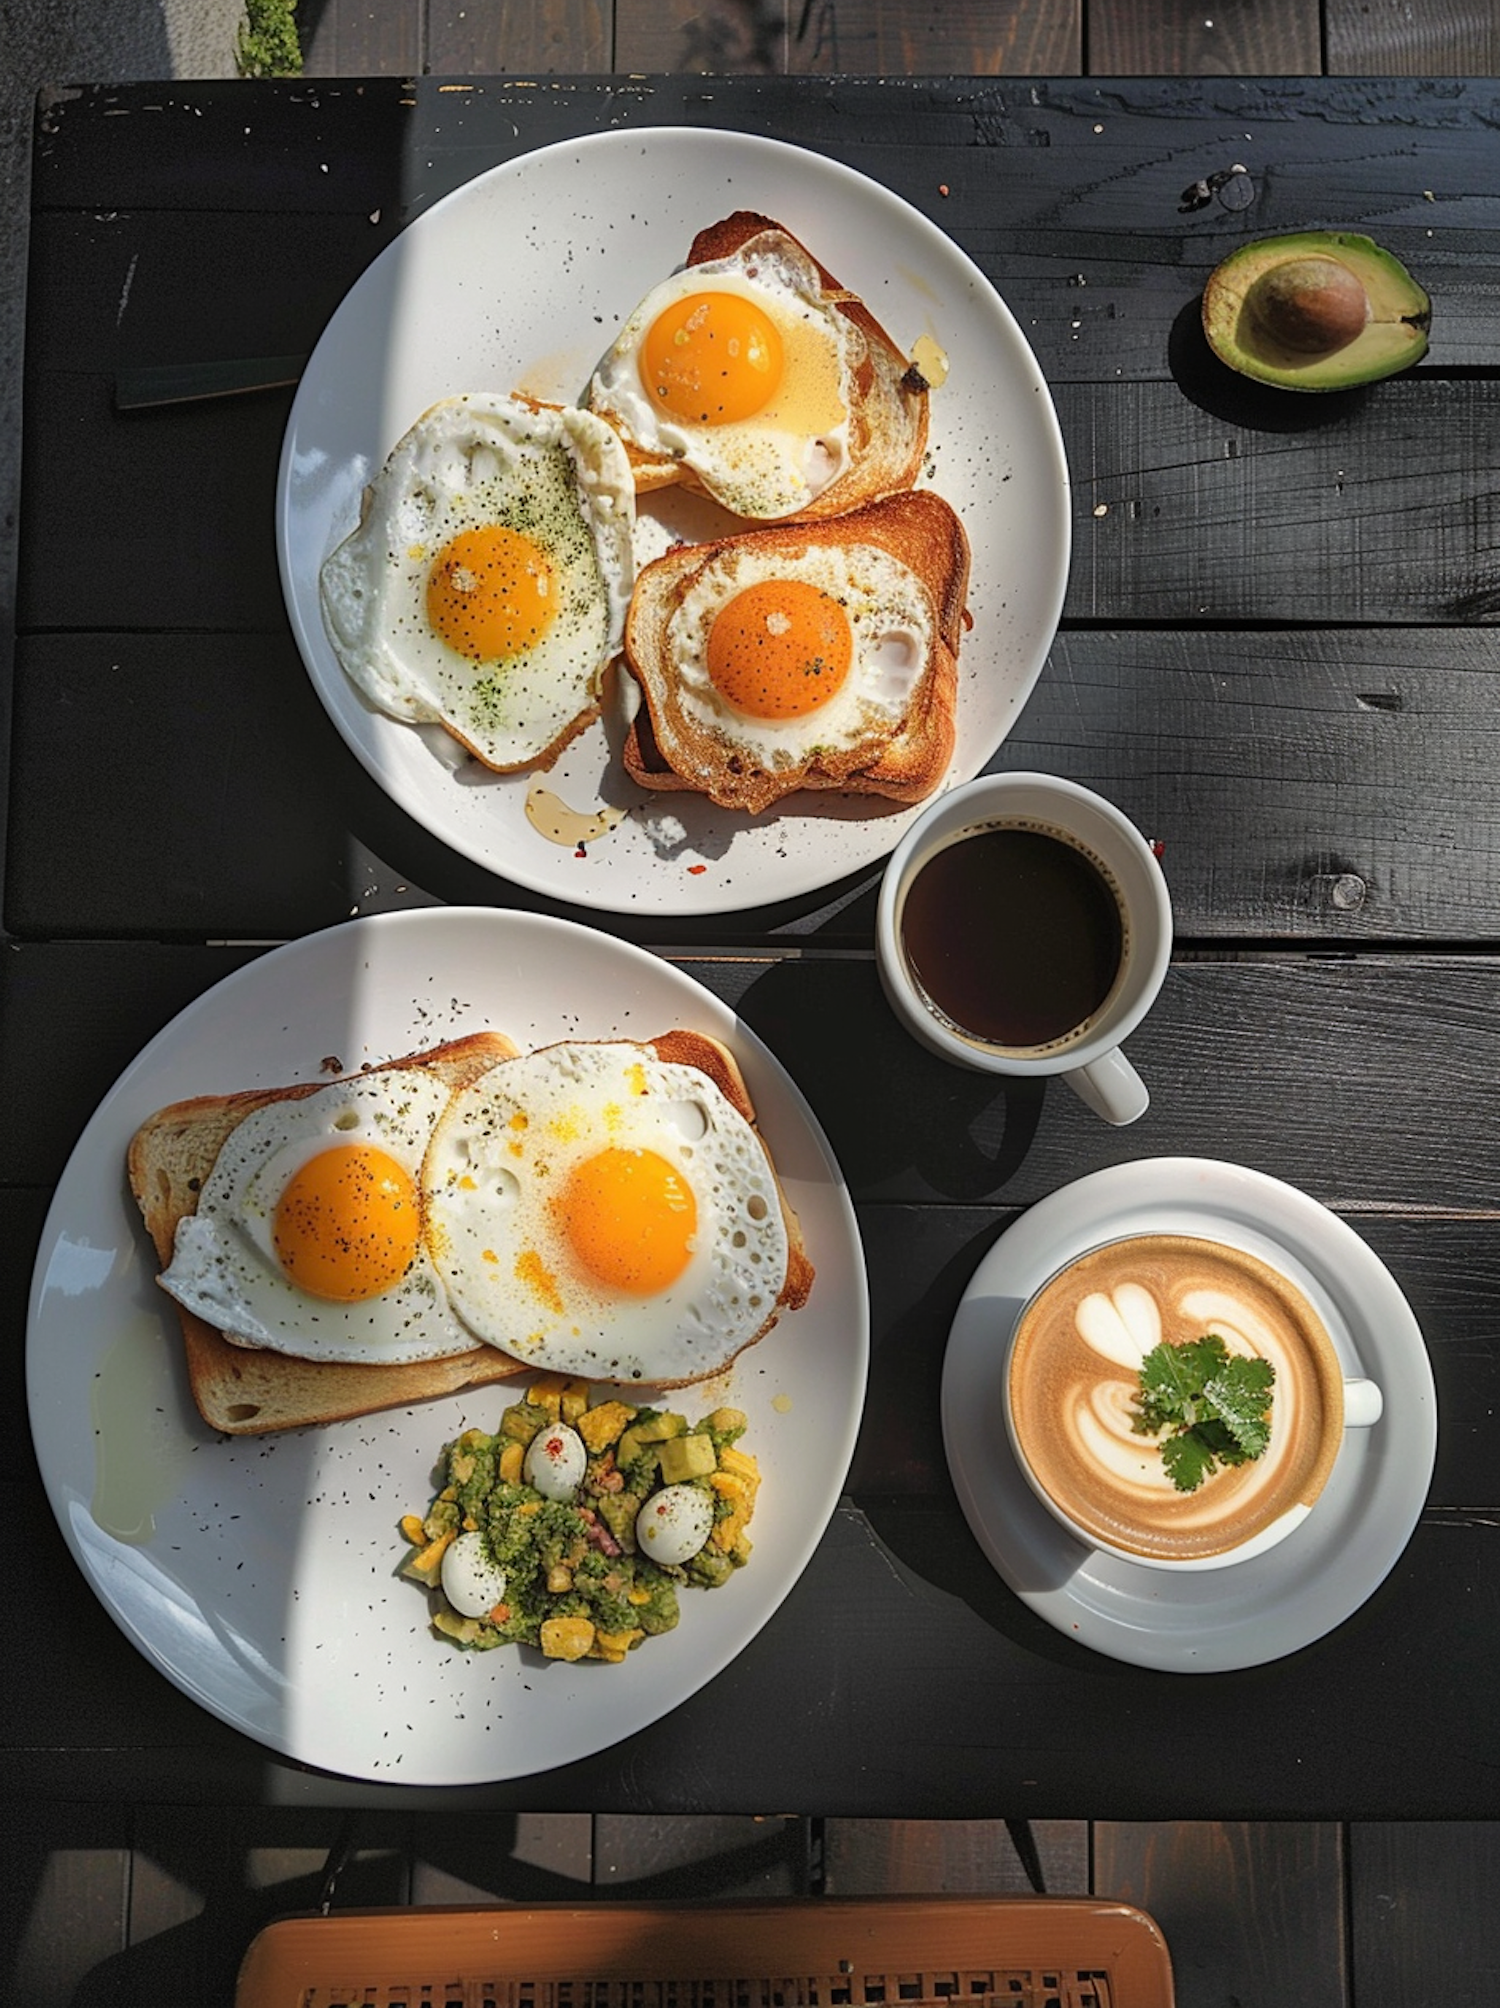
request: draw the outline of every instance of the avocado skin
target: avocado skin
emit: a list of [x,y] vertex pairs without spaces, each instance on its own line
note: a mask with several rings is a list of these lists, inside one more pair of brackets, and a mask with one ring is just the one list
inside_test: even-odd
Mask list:
[[[1205,335],[1215,354],[1231,368],[1254,379],[1284,388],[1308,391],[1342,390],[1382,379],[1414,365],[1427,352],[1431,310],[1429,297],[1394,256],[1365,236],[1350,232],[1312,231],[1256,240],[1239,247],[1213,271],[1203,292],[1202,317]],[[1329,354],[1311,354],[1277,343],[1246,305],[1254,285],[1284,261],[1329,258],[1352,272],[1364,288],[1371,307],[1365,329]]]

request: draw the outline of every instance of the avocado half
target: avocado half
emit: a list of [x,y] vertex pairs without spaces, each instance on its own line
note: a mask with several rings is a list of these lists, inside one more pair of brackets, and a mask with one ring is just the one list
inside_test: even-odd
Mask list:
[[1202,319],[1207,341],[1220,359],[1238,372],[1273,385],[1300,390],[1337,390],[1368,383],[1404,370],[1427,353],[1431,300],[1398,260],[1362,234],[1318,230],[1259,240],[1242,245],[1213,271],[1203,292]]

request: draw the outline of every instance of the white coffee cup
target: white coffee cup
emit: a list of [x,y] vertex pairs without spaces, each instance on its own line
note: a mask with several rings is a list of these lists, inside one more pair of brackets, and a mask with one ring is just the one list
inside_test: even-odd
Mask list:
[[[1260,1254],[1197,1234],[1146,1231],[1085,1249],[1039,1286],[1017,1316],[1000,1360],[1001,1409],[1011,1454],[1037,1500],[1080,1545],[1139,1566],[1177,1574],[1220,1570],[1261,1556],[1284,1540],[1314,1510],[1351,1432],[1367,1430],[1381,1420],[1384,1403],[1379,1384],[1344,1370],[1336,1342],[1301,1282]],[[1153,1489],[1139,1467],[1155,1465],[1159,1447],[1151,1435],[1137,1435],[1121,1391],[1132,1388],[1142,1301],[1155,1301],[1147,1323],[1152,1337],[1202,1336],[1200,1323],[1176,1333],[1208,1291],[1219,1300],[1211,1325],[1259,1332],[1267,1356],[1282,1363],[1271,1399],[1271,1436],[1263,1495],[1232,1497],[1225,1512],[1214,1515],[1214,1488],[1234,1481],[1209,1476],[1203,1494],[1206,1512],[1198,1525],[1159,1532]],[[1279,1403],[1295,1402],[1290,1415],[1321,1418],[1317,1425],[1292,1431],[1286,1451],[1278,1449]],[[1162,1279],[1179,1259],[1195,1274],[1174,1286]],[[1238,1539],[1222,1539],[1221,1531],[1242,1511],[1246,1522]],[[1022,1418],[1017,1412],[1017,1374],[1022,1380]],[[1260,1461],[1242,1468],[1255,1479]],[[1134,1519],[1136,1539],[1123,1535]]]
[[[936,799],[908,830],[888,862],[881,887],[876,926],[877,965],[885,994],[896,1014],[919,1042],[948,1061],[971,1070],[1020,1078],[1059,1076],[1099,1115],[1116,1126],[1132,1123],[1150,1104],[1145,1084],[1120,1047],[1151,1008],[1169,966],[1173,918],[1166,882],[1156,855],[1130,820],[1106,799],[1065,778],[1030,772],[1005,772],[980,776]],[[903,918],[913,882],[938,853],[975,835],[1001,828],[1028,829],[1058,837],[1088,858],[1114,894],[1123,927],[1119,965],[1107,994],[1079,1025],[1037,1047],[995,1043],[961,1026],[934,1001],[915,974],[903,937]]]

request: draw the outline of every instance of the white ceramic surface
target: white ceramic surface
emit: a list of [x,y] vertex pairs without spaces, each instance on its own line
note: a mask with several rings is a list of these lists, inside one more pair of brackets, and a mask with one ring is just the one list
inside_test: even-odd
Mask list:
[[[543,781],[573,809],[591,809],[602,798],[637,811],[580,859],[535,832],[523,809],[533,777],[486,775],[437,727],[412,728],[370,710],[340,669],[323,630],[316,585],[321,561],[356,523],[362,489],[402,432],[436,399],[476,389],[519,389],[558,401],[575,400],[621,322],[651,286],[683,263],[695,232],[738,208],[755,208],[784,224],[866,301],[903,349],[928,334],[950,357],[949,378],[933,395],[929,481],[962,515],[974,554],[952,783],[977,774],[1006,736],[1043,666],[1061,608],[1071,539],[1067,471],[1056,415],[1033,354],[1009,311],[975,264],[923,213],[855,171],[803,149],[753,136],[695,128],[617,130],[542,149],[481,175],[426,211],[372,262],[333,315],[306,368],[291,414],[278,478],[277,541],[285,599],[299,647],[319,695],[351,750],[403,809],[457,851],[525,887],[598,910],[683,915],[733,911],[815,891],[884,858],[916,812],[905,805],[807,799],[751,819],[685,794],[650,796],[625,782],[604,723],[582,736]],[[701,539],[736,527],[716,510],[672,496],[645,499],[639,545],[651,556],[673,535]]]
[[[838,1501],[859,1424],[868,1364],[868,1309],[863,1255],[846,1190],[818,1123],[782,1067],[732,1011],[682,972],[644,951],[568,922],[480,909],[431,909],[354,921],[266,954],[198,999],[147,1046],[103,1101],[72,1154],[46,1222],[30,1299],[27,1370],[32,1430],[47,1492],[83,1577],[144,1656],[195,1701],[275,1751],[327,1770],[371,1780],[450,1785],[527,1775],[592,1754],[664,1716],[730,1662],[773,1615],[806,1564]],[[763,1465],[753,1562],[718,1592],[684,1594],[681,1625],[614,1666],[549,1664],[517,1650],[462,1654],[431,1635],[424,1592],[395,1575],[406,1554],[398,1518],[427,1504],[440,1446],[469,1423],[493,1428],[512,1393],[495,1386],[330,1427],[239,1439],[222,1439],[199,1421],[186,1390],[174,1312],[154,1283],[155,1260],[124,1181],[123,1156],[134,1127],[155,1108],[187,1095],[319,1077],[325,1055],[352,1069],[485,1025],[506,1031],[523,1048],[561,1037],[647,1036],[683,1024],[722,1038],[736,1053],[818,1273],[810,1302],[715,1380],[669,1398],[693,1418],[726,1400],[748,1411],[746,1443]],[[94,1518],[97,1443],[90,1392],[125,1349],[146,1399],[133,1420],[128,1401],[104,1421],[105,1454],[147,1461],[160,1494],[149,1539],[124,1541]]]
[[[983,1258],[961,1302],[944,1357],[942,1425],[951,1475],[968,1523],[995,1569],[1022,1600],[1066,1635],[1110,1657],[1172,1672],[1224,1671],[1274,1661],[1321,1638],[1357,1610],[1380,1585],[1404,1549],[1425,1501],[1436,1449],[1436,1402],[1426,1346],[1406,1299],[1378,1257],[1347,1224],[1299,1190],[1253,1170],[1212,1160],[1166,1158],[1112,1166],[1067,1185],[1028,1209]],[[1152,1569],[1084,1545],[1072,1537],[1037,1499],[1008,1445],[1003,1417],[1002,1362],[1018,1312],[1043,1281],[1090,1246],[1132,1233],[1193,1232],[1247,1249],[1290,1274],[1324,1317],[1348,1376],[1368,1375],[1384,1392],[1384,1413],[1374,1425],[1350,1435],[1323,1493],[1306,1519],[1270,1551],[1229,1569],[1194,1574]]]

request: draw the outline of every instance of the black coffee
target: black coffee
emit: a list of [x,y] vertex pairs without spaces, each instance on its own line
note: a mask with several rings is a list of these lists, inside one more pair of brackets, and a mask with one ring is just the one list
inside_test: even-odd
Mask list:
[[1123,950],[1122,916],[1116,895],[1098,867],[1077,847],[1039,829],[1001,826],[978,832],[946,847],[921,868],[906,894],[901,930],[908,963],[927,996],[957,1027],[982,1043],[1010,1048],[1044,1047],[1081,1028],[1106,999],[1118,974]]

